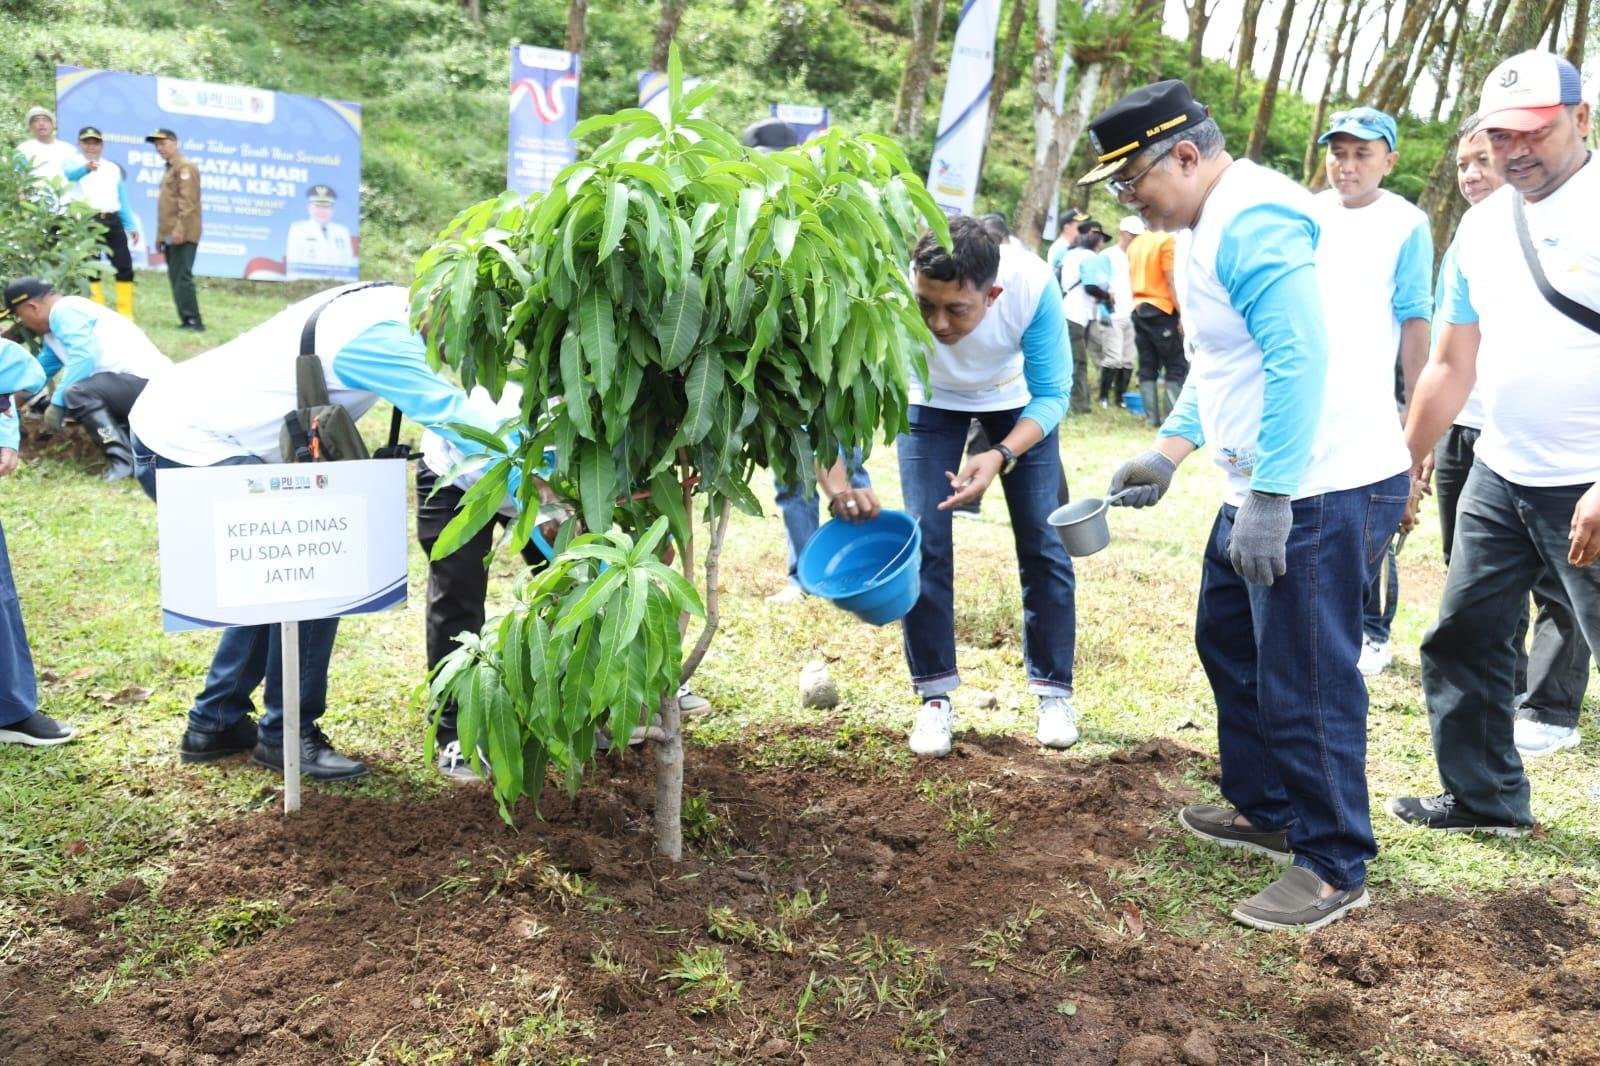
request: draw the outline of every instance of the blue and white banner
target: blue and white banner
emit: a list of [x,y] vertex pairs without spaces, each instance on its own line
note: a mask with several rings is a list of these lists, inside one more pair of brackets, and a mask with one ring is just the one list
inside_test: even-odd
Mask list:
[[352,281],[359,276],[361,109],[357,104],[246,87],[63,66],[56,67],[58,129],[69,139],[83,126],[93,125],[104,131],[104,158],[122,166],[141,238],[134,250],[136,266],[162,267],[165,259],[155,250],[159,188],[166,164],[144,137],[159,127],[176,132],[182,152],[197,168],[201,176],[202,234],[194,269],[198,275],[269,280],[310,277]]
[[830,109],[818,106],[774,103],[770,105],[771,115],[790,126],[794,131],[798,142],[803,143],[825,131],[830,126]]
[[964,0],[957,29],[927,184],[934,199],[948,215],[969,214],[973,211],[980,166],[987,137],[987,107],[993,74],[995,45],[999,16],[999,0]]
[[576,146],[570,135],[577,118],[581,58],[575,52],[516,44],[511,47],[511,74],[507,188],[525,194],[549,190],[557,173],[576,159]]

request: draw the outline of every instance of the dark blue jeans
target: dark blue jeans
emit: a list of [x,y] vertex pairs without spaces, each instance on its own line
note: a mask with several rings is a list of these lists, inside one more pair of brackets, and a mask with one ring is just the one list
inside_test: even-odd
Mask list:
[[[970,421],[977,417],[992,441],[1003,440],[1015,425],[1021,409],[976,413],[913,405],[909,412],[910,431],[898,439],[898,464],[906,510],[920,522],[922,536],[921,595],[902,623],[905,653],[915,691],[925,698],[946,694],[959,685],[955,643],[954,578],[951,511],[936,509],[953,491],[945,472],[959,472]],[[1072,565],[1047,519],[1057,505],[1061,473],[1058,430],[1053,426],[1043,439],[1021,456],[1011,473],[1001,478],[1016,547],[1021,584],[1024,630],[1023,651],[1030,692],[1041,695],[1071,695],[1075,641],[1074,573]]]
[[[820,504],[815,479],[796,486],[775,484],[775,502],[784,521],[786,536],[788,579],[790,583],[798,585],[798,559],[805,546],[820,527]],[[870,488],[872,483],[863,466],[860,451],[855,449],[849,458],[850,484],[853,488]]]
[[1384,563],[1374,571],[1364,596],[1363,623],[1364,636],[1376,644],[1386,644],[1390,638],[1393,622],[1397,614],[1399,590],[1397,561],[1394,552],[1386,550]]
[[[282,656],[281,627],[275,624],[224,628],[203,688],[188,715],[188,729],[204,733],[224,733],[255,710],[251,694],[264,683],[264,713],[259,722],[259,737],[268,744],[282,744]],[[299,624],[301,735],[311,734],[326,708],[327,676],[338,625],[338,618],[303,621]],[[135,477],[150,499],[156,500],[156,470],[184,467],[148,450],[134,437]],[[227,459],[216,466],[256,464],[262,461],[251,454]]]
[[[1514,641],[1517,659],[1514,691],[1528,694],[1520,713],[1543,723],[1576,728],[1590,673],[1590,653],[1560,580],[1546,569],[1536,580],[1531,597],[1536,611],[1531,652],[1526,648],[1531,615],[1524,604]],[[1475,460],[1475,447],[1480,430],[1454,424],[1435,448],[1435,480],[1446,566],[1450,561],[1458,502]]]
[[1422,677],[1441,782],[1466,812],[1521,825],[1533,825],[1529,785],[1514,740],[1512,704],[1516,655],[1513,640],[1529,594],[1544,570],[1559,581],[1582,637],[1591,650],[1600,644],[1600,567],[1575,568],[1567,560],[1569,528],[1575,505],[1590,485],[1531,487],[1509,483],[1478,460],[1470,471],[1458,503],[1451,559],[1437,623],[1421,644]]
[[1407,474],[1370,485],[1295,501],[1286,551],[1286,573],[1270,586],[1250,585],[1234,571],[1226,550],[1238,509],[1226,504],[1220,509],[1205,549],[1196,627],[1196,645],[1217,702],[1222,791],[1229,803],[1263,830],[1286,830],[1295,862],[1341,890],[1364,884],[1366,862],[1377,854],[1369,812],[1365,765],[1368,692],[1356,665],[1361,647],[1363,598],[1403,514],[1409,487]]
[[29,718],[38,710],[36,676],[21,613],[19,599],[12,575],[3,527],[0,527],[0,727],[13,725]]

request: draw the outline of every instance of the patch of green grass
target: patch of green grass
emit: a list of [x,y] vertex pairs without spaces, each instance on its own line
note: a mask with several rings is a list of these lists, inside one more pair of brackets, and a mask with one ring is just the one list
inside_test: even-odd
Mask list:
[[1043,976],[1038,970],[1018,963],[1016,956],[1031,925],[1044,915],[1044,909],[1033,903],[1026,911],[996,926],[980,930],[977,936],[963,947],[970,955],[969,966],[992,974],[1000,965],[1008,965],[1027,973]]
[[255,900],[234,899],[226,901],[210,912],[205,921],[205,927],[214,941],[229,947],[239,947],[257,940],[268,931],[289,925],[292,920],[278,901],[269,899]]
[[571,993],[556,985],[538,999],[537,1007],[507,1027],[500,1029],[497,1035],[498,1045],[489,1061],[495,1066],[519,1066],[524,1063],[535,1062],[573,1066],[589,1061],[583,1055],[564,1053],[559,1047],[562,1043],[576,1039],[592,1039],[596,1034],[591,1020],[567,1014],[565,1004]]
[[969,782],[964,785],[959,782],[924,779],[918,782],[917,791],[920,798],[945,812],[947,816],[946,829],[954,834],[957,846],[963,849],[974,845],[993,850],[999,847],[1001,840],[1010,834],[1010,827],[996,824],[991,810],[974,802],[973,795],[978,783]]
[[686,1000],[686,1008],[691,1015],[702,1016],[725,1010],[737,1004],[741,997],[743,985],[732,978],[722,949],[709,946],[701,946],[688,951],[679,950],[676,954],[674,968],[664,971],[657,980],[677,982],[675,992]]
[[942,1063],[949,1061],[951,1052],[944,1042],[938,1027],[946,1012],[943,1008],[916,1011],[896,1037],[895,1048],[913,1055],[923,1062]]

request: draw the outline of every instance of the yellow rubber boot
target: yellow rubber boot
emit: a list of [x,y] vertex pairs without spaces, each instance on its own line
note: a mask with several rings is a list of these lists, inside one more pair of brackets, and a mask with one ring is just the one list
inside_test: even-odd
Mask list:
[[134,281],[115,281],[116,301],[116,310],[131,321],[134,317]]
[[106,306],[103,284],[98,281],[92,281],[90,286],[91,292],[91,298],[94,302]]

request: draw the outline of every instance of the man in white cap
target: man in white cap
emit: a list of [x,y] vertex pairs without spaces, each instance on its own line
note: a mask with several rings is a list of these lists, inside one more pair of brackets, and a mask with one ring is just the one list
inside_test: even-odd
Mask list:
[[1476,383],[1485,420],[1458,506],[1450,565],[1437,623],[1421,646],[1423,682],[1442,791],[1435,796],[1393,798],[1387,809],[1402,822],[1438,831],[1523,836],[1534,826],[1529,784],[1514,742],[1514,635],[1530,590],[1546,567],[1560,581],[1591,650],[1600,638],[1600,414],[1600,211],[1600,170],[1586,144],[1592,118],[1577,69],[1554,53],[1529,51],[1508,59],[1490,73],[1482,90],[1479,125],[1496,168],[1508,182],[1468,211],[1455,237],[1454,257],[1440,283],[1442,329],[1432,357],[1418,382],[1405,433],[1417,478],[1435,443],[1450,426]]
[[74,146],[57,139],[54,115],[46,108],[35,106],[26,113],[25,122],[32,136],[17,145],[16,153],[49,188],[53,206],[58,210],[64,210],[72,180],[83,172],[83,162]]

